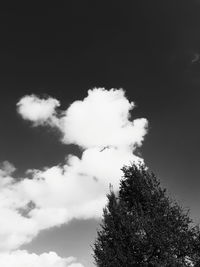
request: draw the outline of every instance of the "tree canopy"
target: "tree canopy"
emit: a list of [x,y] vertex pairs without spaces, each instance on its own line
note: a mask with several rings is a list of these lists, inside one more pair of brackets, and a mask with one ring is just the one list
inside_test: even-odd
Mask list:
[[184,266],[200,266],[200,234],[199,227],[194,225],[189,216],[188,210],[184,210],[177,202],[171,200],[167,195],[166,190],[161,187],[160,182],[152,172],[147,171],[146,167],[142,165],[138,166],[133,165],[122,168],[123,176],[120,184],[119,191],[115,193],[111,190],[107,197],[108,202],[103,212],[103,218],[100,230],[98,230],[96,239],[93,248],[95,262],[98,267],[102,267],[151,266],[173,267]]

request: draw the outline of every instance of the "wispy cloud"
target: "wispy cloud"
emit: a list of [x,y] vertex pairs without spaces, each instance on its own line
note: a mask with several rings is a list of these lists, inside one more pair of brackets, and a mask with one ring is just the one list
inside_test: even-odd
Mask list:
[[198,53],[194,53],[192,57],[191,63],[194,64],[192,63],[197,63],[198,62],[199,64],[200,54]]
[[0,163],[0,174],[1,176],[5,176],[12,175],[15,171],[16,170],[15,166],[8,161],[2,161],[4,162]]

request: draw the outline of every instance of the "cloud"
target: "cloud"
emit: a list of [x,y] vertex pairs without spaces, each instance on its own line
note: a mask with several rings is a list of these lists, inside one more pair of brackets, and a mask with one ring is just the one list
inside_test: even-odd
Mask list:
[[41,99],[34,95],[24,97],[17,103],[18,111],[24,119],[32,121],[36,125],[44,124],[45,123],[58,128],[62,132],[63,136],[62,141],[67,144],[76,144],[81,147],[85,148],[111,146],[141,146],[142,142],[147,131],[147,119],[142,118],[131,121],[130,118],[131,117],[130,112],[135,106],[133,102],[129,102],[125,96],[125,92],[121,89],[117,90],[117,89],[106,90],[103,88],[97,88],[88,91],[88,96],[81,101],[76,101],[70,105],[68,109],[57,114],[55,108],[60,105],[58,100],[51,98]]
[[16,169],[14,165],[7,161],[2,161],[4,162],[0,163],[0,175],[5,176],[10,175],[14,173]]
[[130,111],[134,108],[134,103],[128,101],[123,90],[96,88],[88,91],[88,96],[81,101],[76,101],[69,106],[65,111],[57,110],[60,104],[58,100],[51,98],[41,99],[34,95],[26,96],[21,99],[17,104],[17,109],[22,118],[31,121],[34,126],[40,125],[53,127],[57,127],[62,133],[62,142],[66,144],[76,144],[81,148],[82,152],[81,158],[74,155],[68,155],[63,164],[59,164],[51,167],[39,170],[34,169],[28,170],[29,178],[25,177],[19,181],[14,178],[13,172],[16,168],[8,162],[4,162],[0,171],[0,252],[11,251],[17,249],[22,245],[32,240],[42,230],[61,225],[70,221],[75,218],[80,219],[99,218],[102,214],[102,209],[106,202],[106,195],[109,190],[109,184],[112,184],[117,191],[122,173],[120,168],[133,162],[143,161],[143,159],[134,154],[137,147],[141,146],[147,131],[147,120],[143,118],[131,119]]
[[0,231],[0,251],[4,251],[17,248],[24,243],[29,242],[38,232],[38,227],[34,221],[20,214],[20,209],[22,209],[28,205],[28,200],[24,196],[20,194],[20,183],[16,182],[14,178],[7,174],[6,175],[4,170],[0,170],[0,226],[1,224]]
[[134,107],[134,103],[128,101],[123,90],[106,90],[102,88],[87,91],[89,95],[82,101],[75,101],[64,113],[64,115],[60,121],[60,128],[64,135],[63,142],[76,144],[82,147],[86,148],[98,146],[120,146],[141,145],[143,138],[146,133],[147,119],[138,119],[134,121],[130,121],[130,112]]
[[78,219],[99,218],[102,214],[102,209],[106,202],[106,194],[109,189],[109,185],[111,182],[116,190],[122,173],[120,167],[134,160],[140,160],[135,156],[133,156],[131,151],[113,148],[101,151],[96,148],[91,148],[84,151],[81,159],[75,156],[71,155],[67,158],[65,164],[56,166],[43,170],[32,170],[32,178],[25,178],[20,181],[16,182],[14,178],[9,176],[8,177],[2,176],[0,180],[1,187],[0,192],[0,251],[11,250],[16,249],[23,244],[31,241],[41,230],[60,225],[66,223],[75,218]]
[[40,98],[35,95],[27,95],[22,98],[17,104],[17,108],[18,112],[22,117],[23,119],[28,120],[32,122],[34,126],[41,125],[51,121],[54,117],[55,112],[56,108],[60,106],[60,105],[59,101],[55,99],[50,97],[45,99]]
[[76,259],[72,257],[64,258],[59,257],[55,252],[44,253],[40,255],[35,254],[33,253],[29,253],[25,250],[19,250],[9,253],[1,253],[0,256],[0,266],[3,267],[85,267],[81,264],[76,262]]

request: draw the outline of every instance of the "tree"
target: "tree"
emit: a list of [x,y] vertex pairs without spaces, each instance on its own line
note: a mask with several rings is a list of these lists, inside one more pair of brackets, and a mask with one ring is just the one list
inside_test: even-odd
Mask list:
[[103,212],[103,218],[101,228],[97,233],[97,237],[93,247],[94,256],[95,262],[98,267],[114,267],[139,266],[143,267],[148,266],[176,267],[181,266],[200,266],[200,234],[199,227],[194,225],[188,214],[185,210],[167,196],[166,189],[162,189],[159,181],[154,174],[150,172],[142,165],[138,166],[132,165],[123,168],[123,177],[120,183],[119,191],[116,195],[112,189],[108,195],[108,202]]

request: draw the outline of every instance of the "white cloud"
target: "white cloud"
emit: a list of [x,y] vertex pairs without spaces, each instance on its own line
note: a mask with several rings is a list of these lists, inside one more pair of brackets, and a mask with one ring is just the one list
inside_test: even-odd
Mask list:
[[0,175],[5,176],[6,176],[10,175],[14,173],[16,169],[14,165],[7,161],[3,161],[0,165]]
[[111,146],[140,146],[147,131],[147,120],[143,118],[132,121],[130,119],[130,112],[134,107],[134,103],[128,101],[123,90],[121,89],[117,90],[117,89],[106,90],[103,88],[97,88],[88,91],[88,96],[81,101],[76,101],[71,104],[67,110],[61,112],[62,116],[56,114],[55,108],[59,106],[59,101],[53,98],[41,99],[34,95],[23,97],[18,103],[18,111],[24,119],[34,122],[34,125],[44,124],[45,123],[59,128],[63,135],[63,142],[67,144],[76,144],[84,148]]
[[55,99],[50,97],[46,99],[42,99],[38,97],[35,95],[27,95],[22,98],[17,104],[17,108],[18,112],[25,120],[29,120],[34,123],[34,127],[41,124],[50,123],[51,119],[55,118],[54,117],[55,111],[56,113],[55,109],[60,106],[60,105],[59,101]]
[[9,175],[6,175],[4,171],[0,169],[0,226],[1,224],[0,231],[0,251],[4,251],[17,248],[24,243],[29,242],[38,232],[38,227],[35,221],[31,220],[25,216],[20,213],[20,209],[24,209],[28,204],[28,199],[23,196],[20,192],[21,191],[20,187],[20,183],[15,181],[15,179]]
[[0,266],[3,267],[84,267],[83,265],[77,262],[76,263],[76,259],[72,257],[64,258],[59,257],[55,252],[44,253],[40,255],[38,255],[34,253],[28,253],[27,251],[23,250],[19,250],[9,253],[1,253],[0,256]]
[[84,151],[81,159],[71,155],[63,166],[55,166],[43,171],[39,170],[35,170],[32,175],[32,179],[25,178],[17,183],[13,177],[0,177],[1,188],[0,193],[0,251],[16,249],[23,244],[31,241],[41,230],[60,225],[68,222],[74,218],[80,219],[97,218],[101,216],[102,212],[102,208],[106,202],[106,194],[109,189],[109,184],[112,183],[116,190],[121,176],[121,170],[115,166],[121,167],[134,159],[130,149],[129,153],[116,148],[106,149],[101,152],[96,148],[92,148]]
[[31,179],[25,177],[17,182],[13,177],[13,171],[16,169],[8,162],[4,162],[0,171],[0,251],[4,252],[18,249],[21,245],[31,241],[41,230],[60,225],[66,223],[75,218],[79,219],[98,218],[102,213],[102,209],[106,202],[106,194],[109,189],[109,184],[112,184],[117,190],[122,173],[121,168],[131,162],[137,162],[143,160],[134,154],[135,149],[141,145],[147,130],[147,119],[140,119],[132,120],[130,114],[130,110],[134,107],[134,103],[128,101],[123,90],[106,90],[101,88],[99,89],[89,90],[88,95],[83,101],[77,101],[71,104],[68,109],[59,113],[62,117],[57,113],[56,108],[60,105],[58,100],[51,98],[41,99],[34,95],[26,96],[19,101],[17,105],[19,114],[25,119],[31,121],[35,126],[41,124],[56,127],[62,132],[63,137],[62,141],[67,144],[70,143],[76,144],[84,149],[80,158],[74,155],[68,155],[64,164],[60,164],[52,167],[41,170],[27,170],[32,175]]
[[107,90],[100,88],[101,89],[88,90],[88,96],[82,101],[76,101],[65,111],[65,115],[60,121],[60,128],[64,135],[63,141],[66,143],[72,143],[87,148],[97,146],[128,146],[136,144],[140,145],[146,132],[146,126],[147,122],[146,119],[141,119],[133,121],[129,121],[130,115],[130,110],[134,108],[134,103],[128,101],[124,94],[124,90]]

